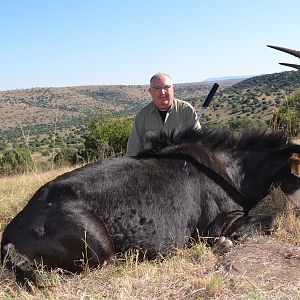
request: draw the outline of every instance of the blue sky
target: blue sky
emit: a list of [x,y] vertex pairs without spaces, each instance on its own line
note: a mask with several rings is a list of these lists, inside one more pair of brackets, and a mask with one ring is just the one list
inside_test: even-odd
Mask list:
[[107,1],[93,0],[0,0],[0,90],[37,87],[114,84],[147,84],[151,76],[160,70],[171,75],[175,83],[186,82],[197,82],[213,77],[266,74],[293,69],[278,65],[278,62],[300,63],[298,58],[265,47],[269,44],[300,50],[300,0],[294,0],[182,0],[147,1],[139,0],[113,0]]

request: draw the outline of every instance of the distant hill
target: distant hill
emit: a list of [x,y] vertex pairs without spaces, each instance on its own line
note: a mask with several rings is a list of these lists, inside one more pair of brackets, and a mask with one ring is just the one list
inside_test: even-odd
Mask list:
[[[216,95],[211,105],[209,115],[211,121],[219,120],[224,121],[228,120],[229,118],[241,116],[254,116],[263,119],[270,119],[274,110],[285,101],[287,96],[292,92],[300,87],[300,71],[289,71],[287,72],[283,72],[252,77],[237,83],[225,89]],[[196,105],[200,105],[197,101]]]
[[[148,90],[149,85],[101,85],[97,86],[82,86],[58,88],[40,88],[13,90],[0,92],[0,152],[4,140],[9,141],[21,135],[30,136],[31,143],[42,144],[49,143],[49,133],[65,132],[58,137],[66,144],[78,143],[78,136],[82,136],[89,118],[100,111],[108,111],[116,115],[133,115],[145,104],[151,100]],[[270,119],[274,110],[285,101],[287,95],[296,89],[300,87],[300,71],[290,71],[251,77],[243,80],[239,79],[213,80],[213,82],[179,83],[175,85],[175,93],[176,97],[190,102],[198,111],[214,82],[218,82],[220,87],[201,121],[204,124],[227,121],[231,118],[244,117],[242,116],[256,117],[262,120]]]
[[209,78],[202,81],[203,82],[219,81],[230,80],[237,80],[241,81],[255,76],[256,75],[242,75],[238,76],[227,76],[221,77]]
[[[48,124],[70,124],[82,121],[99,111],[109,111],[115,114],[135,114],[143,105],[151,100],[147,85],[102,85],[98,86],[86,86],[55,88],[39,88],[12,90],[0,92],[0,132],[21,127],[29,127],[42,126]],[[175,85],[176,97],[186,99],[199,99],[208,93],[211,83],[182,83]],[[221,90],[239,81],[220,81]]]

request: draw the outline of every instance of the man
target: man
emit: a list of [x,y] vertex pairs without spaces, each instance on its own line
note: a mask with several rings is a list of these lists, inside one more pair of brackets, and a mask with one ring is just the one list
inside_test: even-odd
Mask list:
[[164,73],[156,73],[150,80],[150,86],[149,91],[153,101],[142,108],[137,114],[135,118],[131,134],[128,140],[126,156],[136,156],[143,150],[147,149],[146,140],[146,134],[149,132],[165,131],[168,135],[174,130],[178,131],[192,127],[197,129],[201,128],[200,124],[197,118],[197,115],[192,105],[187,102],[174,98],[174,89],[171,77]]

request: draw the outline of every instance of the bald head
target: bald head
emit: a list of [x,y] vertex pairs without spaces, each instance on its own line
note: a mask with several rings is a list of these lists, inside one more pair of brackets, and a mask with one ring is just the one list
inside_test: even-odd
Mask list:
[[156,79],[164,78],[167,77],[172,83],[172,79],[168,74],[161,72],[159,72],[155,74],[151,77],[150,82],[150,87],[152,86]]
[[171,77],[165,73],[159,72],[152,76],[150,80],[150,86],[149,91],[156,107],[161,111],[167,111],[171,106],[173,102],[174,94],[173,83]]

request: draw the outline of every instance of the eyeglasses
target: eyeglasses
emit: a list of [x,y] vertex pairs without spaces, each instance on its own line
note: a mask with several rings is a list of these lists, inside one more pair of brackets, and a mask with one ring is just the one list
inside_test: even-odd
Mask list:
[[155,86],[150,88],[152,89],[157,92],[158,92],[163,90],[167,92],[168,91],[174,86],[170,85],[166,85],[162,87],[157,87]]

